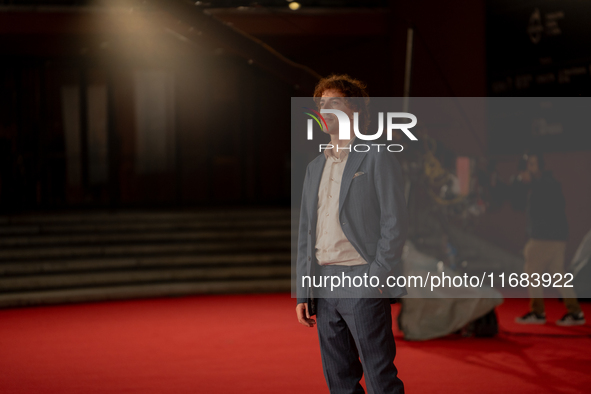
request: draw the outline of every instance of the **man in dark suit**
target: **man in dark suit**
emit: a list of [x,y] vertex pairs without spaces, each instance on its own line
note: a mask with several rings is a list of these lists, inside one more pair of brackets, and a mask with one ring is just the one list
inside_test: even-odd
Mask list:
[[[316,315],[324,374],[331,393],[364,393],[359,382],[364,373],[369,393],[404,393],[404,387],[394,364],[396,349],[392,330],[391,301],[406,294],[406,289],[387,285],[387,277],[400,274],[402,249],[406,238],[408,222],[403,192],[404,184],[400,167],[394,153],[382,148],[365,151],[355,149],[355,138],[340,141],[338,119],[328,113],[325,118],[333,149],[326,149],[308,165],[302,194],[297,259],[297,315],[299,323],[312,328],[316,322],[311,316]],[[366,129],[369,122],[367,106],[368,98],[363,83],[343,75],[334,75],[319,81],[314,96],[319,108],[343,111],[349,118],[353,129],[354,111],[359,114],[360,129]],[[332,292],[330,288],[318,287],[303,277],[341,276],[379,278],[378,286],[366,284],[358,287],[340,287]]]

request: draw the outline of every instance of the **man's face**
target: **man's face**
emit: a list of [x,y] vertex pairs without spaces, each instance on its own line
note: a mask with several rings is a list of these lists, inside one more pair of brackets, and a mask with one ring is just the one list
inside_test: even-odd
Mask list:
[[[348,115],[352,125],[353,119],[353,109],[349,107],[344,98],[345,96],[340,90],[334,89],[326,89],[323,93],[319,103],[319,109],[334,109],[342,111]],[[327,124],[328,128],[327,133],[333,135],[339,133],[339,124],[336,115],[332,114],[322,114]]]

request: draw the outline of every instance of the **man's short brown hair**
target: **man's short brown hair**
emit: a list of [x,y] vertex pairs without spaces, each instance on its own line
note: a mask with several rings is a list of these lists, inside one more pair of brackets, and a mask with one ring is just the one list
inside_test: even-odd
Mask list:
[[345,95],[347,104],[353,108],[359,113],[359,126],[362,133],[367,130],[370,122],[368,104],[369,106],[369,96],[366,90],[367,88],[366,84],[359,80],[353,78],[346,74],[333,74],[320,80],[316,86],[314,93],[314,100],[319,108],[319,103],[324,91],[332,89],[338,90]]

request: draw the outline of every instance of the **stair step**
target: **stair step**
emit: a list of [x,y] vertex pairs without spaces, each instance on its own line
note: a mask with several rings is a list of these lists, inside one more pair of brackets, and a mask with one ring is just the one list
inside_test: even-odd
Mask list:
[[272,229],[254,230],[249,228],[238,231],[212,231],[190,232],[180,232],[116,234],[100,234],[96,235],[90,234],[77,235],[57,236],[15,237],[8,237],[0,238],[0,247],[12,247],[56,245],[93,244],[135,242],[171,241],[176,242],[200,241],[230,239],[238,240],[246,238],[253,239],[283,237],[290,237],[292,232],[288,229]]
[[234,210],[230,209],[225,211],[173,212],[122,212],[112,213],[108,212],[88,213],[77,213],[43,214],[11,216],[0,217],[0,224],[8,225],[21,224],[50,224],[59,223],[63,224],[86,223],[102,223],[149,222],[192,221],[221,220],[251,219],[276,218],[290,219],[290,210],[286,209]]
[[289,241],[280,240],[266,241],[217,242],[212,241],[205,243],[167,244],[153,244],[102,246],[56,247],[25,249],[8,249],[0,250],[0,262],[9,260],[82,258],[87,257],[109,257],[156,254],[160,255],[169,254],[210,253],[235,251],[241,253],[248,250],[266,250],[277,249],[289,250],[291,246]]
[[291,219],[280,219],[270,218],[268,219],[234,220],[217,220],[198,222],[189,221],[167,222],[145,222],[77,224],[55,225],[51,224],[39,225],[22,225],[0,226],[0,235],[5,236],[33,235],[48,234],[61,234],[106,233],[112,234],[117,233],[148,232],[165,231],[177,231],[214,230],[231,228],[236,229],[246,228],[250,229],[267,228],[284,228],[290,226]]
[[0,292],[9,292],[41,289],[83,287],[153,282],[198,281],[217,280],[228,280],[252,278],[291,277],[291,266],[255,266],[253,267],[194,268],[142,270],[64,274],[17,277],[0,278]]
[[260,279],[258,280],[223,281],[197,282],[184,282],[149,284],[142,285],[86,288],[0,294],[0,308],[70,303],[79,302],[107,301],[128,299],[195,295],[204,294],[251,293],[284,292],[290,291],[291,279]]
[[173,267],[177,266],[230,265],[275,264],[290,264],[291,258],[291,253],[259,253],[255,254],[230,254],[208,255],[168,255],[155,257],[107,259],[62,260],[28,261],[5,263],[0,263],[0,275],[25,275],[74,271],[86,271],[115,269],[144,268],[168,266]]

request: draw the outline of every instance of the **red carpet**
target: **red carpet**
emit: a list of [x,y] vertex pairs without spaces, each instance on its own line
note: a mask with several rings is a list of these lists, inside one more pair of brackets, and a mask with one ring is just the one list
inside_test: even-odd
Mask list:
[[[283,393],[327,393],[321,366],[316,329],[308,329],[296,323],[294,302],[289,295],[212,296],[126,301],[4,310],[0,310],[0,394],[86,393]],[[485,339],[451,337],[423,342],[406,342],[397,331],[397,364],[408,393],[591,393],[591,325],[574,328],[559,328],[549,323],[543,327],[519,326],[512,323],[513,317],[527,310],[527,299],[509,299],[498,309],[502,332],[497,338]],[[563,306],[556,300],[547,300],[547,314],[551,322],[562,316]],[[583,305],[587,315],[591,318],[591,304]]]

